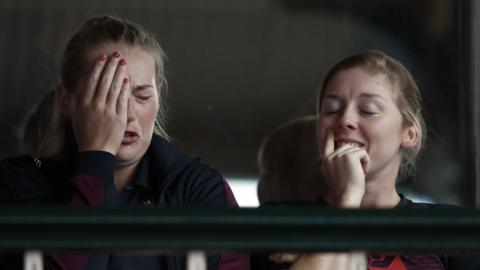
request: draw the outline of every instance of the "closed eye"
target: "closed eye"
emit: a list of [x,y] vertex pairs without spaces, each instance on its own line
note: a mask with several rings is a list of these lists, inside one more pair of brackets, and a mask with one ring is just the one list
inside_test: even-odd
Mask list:
[[365,115],[369,116],[377,114],[377,112],[364,110],[362,110],[359,112],[363,115]]
[[134,97],[142,101],[146,101],[152,98],[152,96],[136,96]]
[[145,84],[147,85],[138,85],[133,88],[132,93],[135,98],[140,101],[144,102],[149,100],[155,95],[151,93],[154,91],[155,91],[153,85]]
[[326,98],[323,102],[321,108],[321,113],[324,115],[333,115],[343,110],[343,106],[342,102],[335,98]]
[[333,115],[339,112],[339,110],[325,110],[327,111],[322,111],[322,114],[327,115]]

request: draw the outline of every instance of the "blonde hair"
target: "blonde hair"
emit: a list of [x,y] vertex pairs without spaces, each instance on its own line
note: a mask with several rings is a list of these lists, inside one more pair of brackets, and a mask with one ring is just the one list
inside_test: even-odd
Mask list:
[[416,83],[407,69],[398,61],[378,50],[372,50],[351,56],[339,62],[332,67],[326,75],[318,93],[317,104],[317,113],[319,112],[325,89],[336,74],[341,71],[357,67],[361,68],[370,73],[375,75],[382,74],[386,76],[392,84],[398,108],[403,118],[404,123],[417,129],[418,133],[418,139],[416,145],[410,148],[406,148],[402,150],[402,161],[400,169],[400,174],[402,177],[415,168],[415,160],[420,151],[424,146],[426,138],[426,126],[422,115],[421,98],[420,92]]
[[[80,78],[87,73],[86,52],[100,45],[114,43],[125,45],[131,47],[138,47],[150,53],[155,63],[157,88],[159,89],[159,101],[160,105],[155,122],[154,133],[168,140],[170,139],[165,129],[167,114],[165,100],[167,88],[164,65],[166,58],[163,50],[153,35],[138,25],[126,20],[106,15],[102,15],[87,20],[67,44],[64,51],[61,66],[61,82],[67,91],[73,91]],[[58,100],[53,101],[49,98],[49,107],[41,113],[47,113],[41,116],[32,115],[30,120],[38,119],[36,130],[42,130],[41,134],[36,132],[29,134],[25,133],[24,143],[28,148],[30,152],[34,153],[39,157],[59,157],[76,147],[69,122],[61,116]]]
[[52,119],[56,119],[59,117],[53,117],[55,102],[55,92],[52,90],[45,94],[40,102],[29,115],[23,131],[23,151],[28,155],[36,157],[42,156],[50,151],[50,146],[54,144],[50,126],[56,126],[51,123]]

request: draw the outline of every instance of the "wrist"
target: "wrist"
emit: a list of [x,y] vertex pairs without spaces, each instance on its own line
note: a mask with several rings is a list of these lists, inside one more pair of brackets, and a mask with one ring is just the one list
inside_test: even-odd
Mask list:
[[340,193],[334,193],[330,192],[326,194],[324,198],[327,202],[336,207],[345,208],[359,208],[363,199],[364,192],[360,191],[362,190],[356,190],[352,189],[350,190],[345,190],[344,192]]
[[115,156],[116,154],[116,150],[113,149],[113,147],[111,147],[103,145],[102,146],[98,145],[85,145],[87,144],[80,145],[79,143],[78,148],[79,152],[96,151],[108,152],[109,153]]
[[351,187],[346,189],[341,198],[340,204],[341,207],[350,208],[359,208],[362,202],[365,192],[365,187],[363,186],[353,186]]

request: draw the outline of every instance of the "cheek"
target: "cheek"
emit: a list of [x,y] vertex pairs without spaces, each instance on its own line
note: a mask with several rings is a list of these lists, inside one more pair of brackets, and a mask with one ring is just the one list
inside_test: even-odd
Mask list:
[[384,121],[382,124],[370,125],[364,127],[362,131],[365,135],[373,152],[381,151],[383,149],[396,149],[397,142],[400,143],[399,140],[401,136],[401,130],[400,126],[397,122],[393,121]]
[[139,104],[140,108],[137,110],[140,112],[142,125],[144,129],[153,129],[158,110],[158,104],[151,103],[149,104]]

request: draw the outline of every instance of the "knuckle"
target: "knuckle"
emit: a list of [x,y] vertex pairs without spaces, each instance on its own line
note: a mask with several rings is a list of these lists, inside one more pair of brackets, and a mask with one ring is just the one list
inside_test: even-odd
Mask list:
[[81,100],[78,104],[78,108],[80,109],[84,109],[88,108],[90,104],[86,101],[85,100]]
[[88,84],[91,85],[95,85],[98,80],[98,77],[94,75],[90,77],[87,81]]
[[117,104],[122,105],[124,105],[126,103],[125,99],[121,98],[118,98],[117,100]]
[[102,104],[99,102],[96,102],[92,103],[90,107],[92,110],[97,112],[102,110],[103,108],[103,104]]

